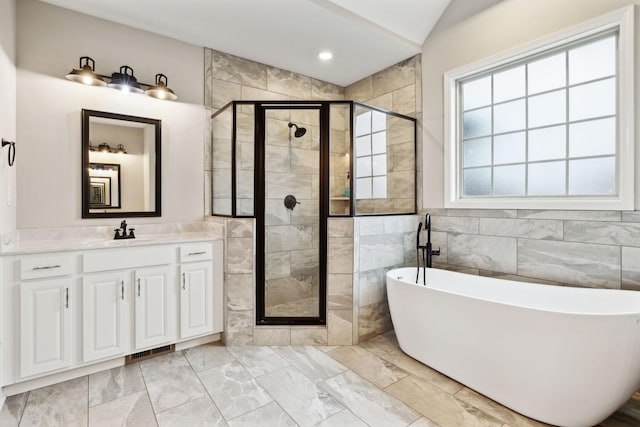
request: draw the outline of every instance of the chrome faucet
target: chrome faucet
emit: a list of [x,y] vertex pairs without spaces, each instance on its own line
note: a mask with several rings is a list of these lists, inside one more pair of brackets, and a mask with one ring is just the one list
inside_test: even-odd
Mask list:
[[122,239],[131,239],[135,238],[134,232],[134,228],[129,228],[129,234],[127,234],[127,225],[126,220],[123,220],[120,225],[120,228],[114,229],[115,234],[114,237],[115,240]]
[[425,217],[425,225],[424,227],[427,233],[427,240],[425,245],[420,245],[420,235],[423,225],[422,221],[419,223],[416,240],[417,262],[417,268],[416,283],[418,282],[420,269],[420,258],[422,258],[423,266],[423,282],[426,286],[426,268],[432,268],[432,260],[433,256],[440,256],[440,248],[433,250],[431,240],[431,224],[430,215],[428,212]]

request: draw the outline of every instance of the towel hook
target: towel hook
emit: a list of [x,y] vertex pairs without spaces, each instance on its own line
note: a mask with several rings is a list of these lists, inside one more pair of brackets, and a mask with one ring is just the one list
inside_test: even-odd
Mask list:
[[14,165],[15,159],[15,153],[16,155],[15,148],[15,142],[6,140],[2,137],[2,147],[6,146],[7,145],[9,146],[8,155],[8,164],[10,167]]

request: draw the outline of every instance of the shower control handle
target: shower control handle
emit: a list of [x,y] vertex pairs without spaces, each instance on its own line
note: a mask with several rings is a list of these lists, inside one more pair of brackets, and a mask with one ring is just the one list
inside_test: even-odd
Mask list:
[[301,204],[297,201],[295,196],[291,195],[287,195],[284,199],[284,205],[287,209],[292,210],[294,209],[297,204]]

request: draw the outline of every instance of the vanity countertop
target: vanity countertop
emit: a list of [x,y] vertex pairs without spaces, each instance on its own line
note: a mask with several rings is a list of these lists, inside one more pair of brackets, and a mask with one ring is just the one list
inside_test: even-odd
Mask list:
[[20,241],[15,244],[3,248],[0,252],[0,256],[7,256],[38,253],[100,249],[156,245],[159,244],[166,244],[187,243],[200,241],[219,240],[223,239],[218,234],[206,231],[200,231],[198,232],[187,232],[175,233],[155,234],[137,237],[133,239],[122,239],[118,240],[110,239],[81,239],[41,240],[32,240]]

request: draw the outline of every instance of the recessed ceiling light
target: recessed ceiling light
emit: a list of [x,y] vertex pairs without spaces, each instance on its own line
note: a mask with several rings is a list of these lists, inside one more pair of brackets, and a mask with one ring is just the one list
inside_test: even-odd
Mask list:
[[331,52],[327,51],[323,51],[319,53],[318,58],[325,61],[332,59],[333,55]]

